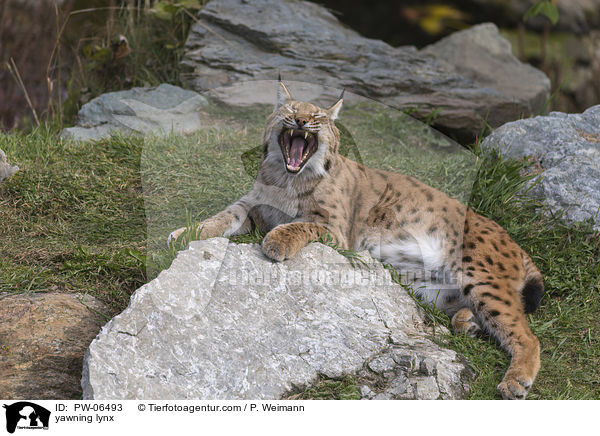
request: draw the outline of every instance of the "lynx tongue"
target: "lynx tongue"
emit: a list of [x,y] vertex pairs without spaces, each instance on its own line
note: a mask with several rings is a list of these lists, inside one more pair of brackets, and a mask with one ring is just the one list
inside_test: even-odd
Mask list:
[[290,148],[288,164],[289,169],[294,171],[299,170],[301,165],[303,152],[306,145],[306,142],[304,138],[297,136],[292,138]]

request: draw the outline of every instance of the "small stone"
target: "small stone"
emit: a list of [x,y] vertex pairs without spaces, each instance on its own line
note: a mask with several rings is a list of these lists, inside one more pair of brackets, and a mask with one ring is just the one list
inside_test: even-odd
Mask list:
[[376,400],[390,400],[392,399],[392,395],[390,393],[384,392],[376,395],[371,399]]
[[359,390],[361,397],[361,399],[372,399],[375,395],[375,394],[368,386],[364,385],[360,386]]
[[17,166],[11,165],[8,162],[5,154],[0,148],[0,183],[5,179],[9,178],[16,173],[19,169]]
[[393,334],[389,337],[391,344],[396,345],[402,345],[402,344],[406,343],[406,335],[397,334]]
[[397,374],[393,371],[386,371],[380,375],[387,380],[393,379],[396,375]]
[[437,362],[431,358],[427,357],[423,357],[420,361],[419,368],[419,372],[423,374],[423,375],[432,376],[437,374]]
[[392,352],[393,358],[397,365],[403,369],[405,373],[411,373],[419,369],[419,365],[418,360],[416,355],[413,351],[400,348],[395,348]]
[[388,355],[384,355],[376,358],[369,362],[368,367],[373,371],[381,374],[387,372],[393,371],[396,365],[396,363],[392,357]]
[[423,400],[434,400],[440,398],[440,392],[435,377],[431,376],[417,380],[416,387],[416,399]]
[[411,387],[410,381],[407,377],[403,375],[398,375],[395,379],[391,381],[387,388],[384,390],[387,392],[395,399],[406,399],[406,397],[412,398],[413,394],[413,390]]

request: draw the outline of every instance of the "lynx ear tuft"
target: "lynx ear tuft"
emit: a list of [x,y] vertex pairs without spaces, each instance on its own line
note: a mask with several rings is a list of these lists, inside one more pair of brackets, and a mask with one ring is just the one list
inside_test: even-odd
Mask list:
[[281,79],[281,75],[279,73],[279,83],[277,96],[277,100],[276,109],[280,107],[286,103],[292,100],[292,97],[290,93],[285,85]]
[[335,121],[338,117],[338,115],[343,103],[343,98],[345,90],[344,88],[337,102],[332,106],[328,109],[330,119]]

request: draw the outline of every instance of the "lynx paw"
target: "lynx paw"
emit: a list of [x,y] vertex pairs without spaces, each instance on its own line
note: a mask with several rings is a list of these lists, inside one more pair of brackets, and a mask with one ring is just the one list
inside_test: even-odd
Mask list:
[[178,237],[186,231],[186,227],[182,227],[170,233],[170,234],[167,239],[167,245],[170,246],[176,241]]
[[503,399],[507,399],[511,400],[518,399],[525,399],[530,387],[531,387],[534,379],[523,377],[515,377],[511,375],[506,374],[502,382],[496,387],[502,396]]
[[282,261],[291,258],[299,250],[294,246],[293,242],[286,238],[278,232],[272,231],[263,238],[262,249],[266,256],[275,261]]
[[472,337],[476,337],[482,333],[482,330],[475,316],[472,311],[468,308],[461,308],[452,318],[452,324],[453,328],[456,332],[460,332],[467,335]]

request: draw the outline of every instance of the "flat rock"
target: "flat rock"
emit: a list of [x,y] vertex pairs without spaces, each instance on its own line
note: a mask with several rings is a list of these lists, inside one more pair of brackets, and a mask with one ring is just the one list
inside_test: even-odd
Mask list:
[[[434,125],[444,131],[472,138],[480,131],[485,119],[493,127],[504,123],[541,110],[549,92],[550,83],[543,73],[534,74],[513,58],[506,68],[513,80],[532,92],[505,94],[502,86],[494,87],[494,82],[479,83],[476,76],[468,77],[434,56],[417,50],[413,47],[393,47],[381,41],[367,38],[344,26],[323,6],[300,0],[287,0],[276,2],[265,0],[212,0],[199,12],[198,21],[193,25],[186,43],[183,61],[182,82],[201,93],[244,81],[276,79],[280,71],[284,79],[317,83],[336,90],[314,99],[318,104],[332,103],[342,88],[398,108],[412,108],[416,116],[424,117],[435,110],[439,112]],[[501,43],[493,42],[502,49],[503,60],[511,56]],[[489,32],[489,39],[502,39],[497,33]],[[478,46],[478,53],[485,49]],[[221,96],[226,102],[228,96]],[[477,45],[472,43],[467,49]]]
[[532,181],[537,183],[530,192],[546,201],[551,210],[556,213],[564,213],[564,218],[569,222],[583,221],[591,219],[595,221],[595,229],[600,230],[600,105],[589,108],[583,114],[569,114],[553,112],[548,115],[508,123],[496,130],[482,142],[481,147],[485,149],[496,148],[502,155],[519,159],[530,156],[535,157],[544,171]]
[[106,313],[106,309],[96,298],[74,294],[54,293],[42,294],[38,293],[1,296],[0,304],[0,398],[16,400],[21,399],[80,399],[82,394],[80,382],[83,359],[85,351],[106,320],[98,313]]
[[153,88],[133,88],[129,90],[103,94],[82,106],[78,114],[76,126],[64,129],[61,133],[62,137],[75,139],[79,141],[96,140],[116,132],[127,134],[137,133],[142,134],[152,133],[161,134],[173,132],[187,134],[203,128],[198,110],[208,104],[207,100],[196,92],[167,84],[162,84]]
[[365,253],[361,254],[369,267],[356,267],[330,247],[314,243],[301,250],[293,259],[280,263],[269,261],[256,244],[235,244],[222,237],[191,243],[187,250],[180,252],[170,268],[134,293],[127,309],[108,323],[90,346],[85,357],[82,384],[85,399],[279,399],[295,393],[317,381],[320,375],[334,378],[346,375],[361,375],[363,396],[369,399],[381,393],[396,398],[462,398],[468,390],[469,369],[456,352],[438,346],[430,340],[430,332],[419,309],[403,288],[392,282],[388,271]]
[[9,178],[16,173],[19,169],[17,166],[11,165],[8,162],[5,154],[0,148],[0,183],[5,179]]

